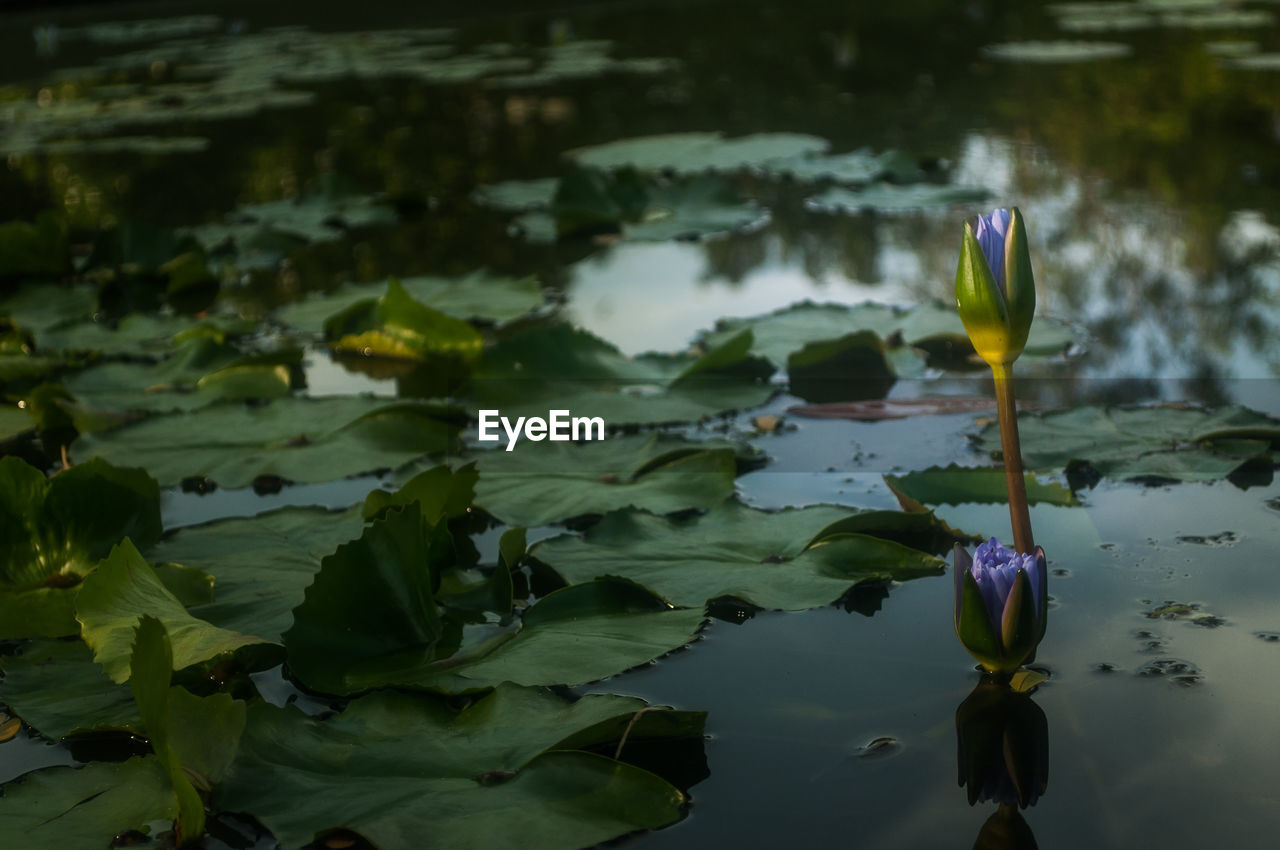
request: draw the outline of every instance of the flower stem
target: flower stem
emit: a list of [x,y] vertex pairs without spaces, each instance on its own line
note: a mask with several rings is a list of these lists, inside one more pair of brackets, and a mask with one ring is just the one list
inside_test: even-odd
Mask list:
[[1016,406],[1011,378],[1011,364],[992,365],[1006,480],[1015,551],[1029,555],[1034,549],[1018,430]]

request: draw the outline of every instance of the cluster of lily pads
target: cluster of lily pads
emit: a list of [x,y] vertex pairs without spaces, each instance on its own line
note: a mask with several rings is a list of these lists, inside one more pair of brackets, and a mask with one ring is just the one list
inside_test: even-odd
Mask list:
[[[849,599],[851,588],[942,573],[940,554],[972,538],[937,519],[927,505],[1002,500],[1002,473],[992,466],[934,468],[885,477],[903,511],[823,505],[764,512],[736,498],[736,477],[768,462],[739,432],[708,438],[704,427],[786,393],[814,404],[883,397],[896,380],[973,367],[973,349],[953,308],[798,303],[764,316],[726,320],[698,335],[689,351],[632,355],[563,319],[539,279],[486,272],[342,284],[249,320],[233,310],[225,282],[356,230],[398,224],[394,205],[329,181],[296,198],[245,205],[212,222],[180,230],[125,223],[77,246],[52,214],[0,227],[0,701],[31,735],[62,743],[76,766],[48,766],[5,784],[0,829],[33,849],[136,843],[139,831],[246,844],[238,815],[249,815],[286,847],[364,839],[379,847],[581,847],[677,821],[695,781],[648,752],[673,743],[700,757],[705,716],[577,690],[692,644],[722,599],[741,609],[803,610]],[[7,152],[203,149],[202,137],[144,143],[129,130],[181,116],[202,121],[310,102],[309,83],[374,76],[523,88],[595,73],[666,74],[671,59],[613,59],[608,42],[570,42],[530,51],[492,43],[461,50],[449,31],[415,30],[338,35],[294,29],[232,34],[216,17],[63,33],[108,47],[161,37],[163,48],[112,56],[32,101],[13,101],[0,145]],[[560,176],[480,186],[472,198],[530,242],[707,239],[767,223],[768,206],[740,189],[745,178],[799,189],[815,214],[891,213],[979,202],[986,194],[901,151],[829,153],[826,140],[799,134],[686,133],[627,140],[569,152]],[[1085,408],[1024,418],[1023,451],[1029,470],[1066,475],[1066,484],[1028,480],[1029,501],[1073,506],[1077,491],[1103,477],[1163,481],[1269,474],[1280,425],[1248,410]],[[354,477],[359,503],[338,510],[298,506],[167,529],[160,510],[167,491],[254,488],[260,492]],[[470,427],[480,409],[541,416],[554,407],[601,417],[611,428],[605,441],[484,447]],[[396,397],[307,395],[308,361],[323,357],[394,380]],[[1027,344],[1026,357],[1059,356],[1073,340],[1066,327],[1042,319]],[[994,425],[976,426],[974,463],[993,460],[1000,446]]]

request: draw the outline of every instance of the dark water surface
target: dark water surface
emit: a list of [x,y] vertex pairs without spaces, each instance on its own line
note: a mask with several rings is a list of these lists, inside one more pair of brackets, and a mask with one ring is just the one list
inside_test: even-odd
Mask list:
[[[1280,76],[1223,64],[1217,42],[1252,42],[1258,54],[1280,50],[1276,24],[1065,32],[1042,4],[908,0],[892,3],[706,2],[463,4],[168,3],[78,7],[0,16],[0,75],[8,101],[48,86],[58,68],[89,66],[129,48],[33,39],[33,26],[212,12],[232,34],[285,24],[332,32],[403,26],[457,26],[459,45],[545,45],[550,38],[611,39],[615,58],[674,58],[679,70],[659,75],[612,74],[506,91],[478,84],[427,84],[384,74],[309,85],[314,102],[220,121],[182,120],[142,132],[208,138],[207,149],[166,155],[10,153],[0,176],[0,221],[54,208],[86,231],[127,220],[196,226],[242,203],[280,200],[330,170],[413,205],[401,225],[354,233],[299,254],[284,268],[249,272],[223,295],[251,315],[343,281],[488,268],[513,275],[534,272],[562,294],[567,318],[629,352],[681,350],[719,318],[756,315],[802,300],[904,304],[952,296],[960,220],[982,206],[1018,204],[1028,220],[1041,312],[1078,331],[1075,357],[1027,365],[1023,399],[1057,405],[1172,400],[1280,411]],[[1052,611],[1036,664],[1052,676],[1033,696],[1048,721],[1049,783],[1043,797],[1023,814],[1041,848],[1269,846],[1280,828],[1277,701],[1280,696],[1280,486],[1268,477],[1247,490],[1226,481],[1157,486],[1105,481],[1080,495],[1080,507],[1033,507],[1035,534],[1050,556]],[[708,712],[707,778],[693,787],[690,815],[680,824],[627,841],[638,848],[805,847],[926,848],[971,846],[995,804],[969,805],[957,783],[955,711],[979,679],[952,630],[949,576],[893,585],[874,611],[759,612],[739,624],[718,618],[689,649],[590,688]],[[831,150],[902,148],[942,168],[952,182],[988,188],[988,203],[920,212],[829,215],[806,210],[798,187],[740,179],[772,209],[772,223],[751,233],[698,242],[539,246],[509,236],[504,219],[470,200],[479,184],[560,175],[564,150],[623,137],[690,130],[811,133],[831,140]],[[898,507],[880,475],[947,463],[988,464],[968,443],[974,417],[953,415],[872,424],[787,417],[794,429],[752,440],[773,460],[737,481],[744,502],[767,508],[830,502],[865,507]],[[257,496],[250,491],[165,495],[166,528],[294,504],[352,505],[381,479],[366,477]],[[1114,41],[1131,47],[1129,57],[1073,63],[999,62],[982,53],[986,45],[1062,38]],[[396,382],[345,370],[320,349],[308,355],[309,393],[396,392]],[[897,382],[890,397],[991,392],[984,372]],[[939,507],[954,527],[1006,536],[1008,510],[999,504]],[[785,412],[797,399],[781,396],[759,412]],[[1279,14],[1273,2],[1221,6]]]

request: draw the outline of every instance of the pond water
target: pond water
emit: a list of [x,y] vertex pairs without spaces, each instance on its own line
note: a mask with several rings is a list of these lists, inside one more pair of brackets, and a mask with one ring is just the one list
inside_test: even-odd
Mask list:
[[[1214,409],[1237,405],[1280,418],[1280,33],[1275,2],[971,3],[690,2],[502,3],[485,12],[448,0],[407,11],[396,4],[133,3],[9,13],[0,19],[1,221],[53,211],[78,246],[124,224],[197,229],[220,287],[195,308],[247,317],[262,349],[289,334],[276,308],[343,283],[475,272],[538,280],[549,300],[541,310],[631,354],[684,352],[721,320],[756,317],[797,304],[952,305],[962,219],[995,206],[1018,205],[1027,220],[1038,293],[1037,327],[1063,334],[1064,345],[1017,363],[1019,402],[1038,410],[1179,402]],[[1173,425],[1153,443],[1120,445],[1068,477],[1053,434],[1024,440],[1029,467],[1075,494],[1031,506],[1032,525],[1049,558],[1050,624],[1033,666],[1049,678],[1031,695],[1047,726],[1048,786],[1020,816],[1033,834],[980,846],[1131,847],[1264,846],[1280,829],[1274,755],[1280,748],[1274,705],[1280,694],[1280,490],[1266,445],[1233,456],[1244,465],[1170,461],[1161,451],[1194,443]],[[564,693],[624,694],[706,715],[705,769],[694,755],[687,813],[678,823],[626,839],[626,846],[658,848],[812,846],[911,848],[972,845],[997,804],[971,803],[957,781],[957,711],[980,677],[953,633],[949,576],[869,584],[831,606],[789,612],[721,602],[696,641],[647,665]],[[767,510],[825,504],[897,511],[900,500],[884,479],[934,467],[993,465],[976,441],[991,412],[869,421],[805,416],[795,406],[851,399],[787,387],[784,356],[757,406],[667,431],[746,442],[769,457],[735,478],[740,501]],[[869,179],[809,179],[795,171],[795,138],[721,176],[733,199],[679,200],[620,224],[584,201],[596,230],[564,239],[534,202],[486,202],[485,188],[570,174],[565,152],[648,135],[698,133],[814,136],[828,153],[901,151],[881,200],[867,199]],[[244,482],[203,495],[166,486],[161,507],[166,530],[293,505],[345,508],[406,478],[388,473],[288,485],[262,496]],[[312,338],[301,356],[308,396],[440,397],[418,389],[448,368],[380,368],[338,357]],[[205,228],[231,211],[293,198],[340,178],[347,190],[278,220],[293,237],[225,257]],[[889,400],[992,395],[990,372],[954,358],[931,357],[882,388]],[[1006,504],[924,499],[948,525],[982,537],[1010,535]],[[24,733],[0,748],[3,779],[72,758]],[[698,173],[697,156],[731,157],[724,146],[699,154],[672,138],[632,154]],[[93,32],[92,24],[190,15],[167,28]],[[451,29],[378,46],[348,33]],[[498,562],[499,527],[477,536],[482,564]],[[145,296],[119,286],[117,314],[150,309]],[[186,83],[161,104],[129,97]],[[566,529],[531,523],[530,544]],[[478,457],[474,420],[462,434]]]

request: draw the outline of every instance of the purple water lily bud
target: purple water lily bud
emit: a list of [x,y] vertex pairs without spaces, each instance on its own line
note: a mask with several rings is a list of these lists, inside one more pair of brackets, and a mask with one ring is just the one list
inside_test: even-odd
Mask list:
[[1047,564],[1043,550],[1039,546],[1030,554],[1019,554],[992,538],[977,547],[973,558],[957,544],[954,551],[955,596],[954,619],[957,635],[968,651],[991,673],[1008,673],[1034,658],[1035,649],[1045,633],[1047,614]]
[[996,209],[988,216],[978,215],[975,235],[996,284],[1001,293],[1005,295],[1005,239],[1008,232],[1011,215],[1009,209]]

